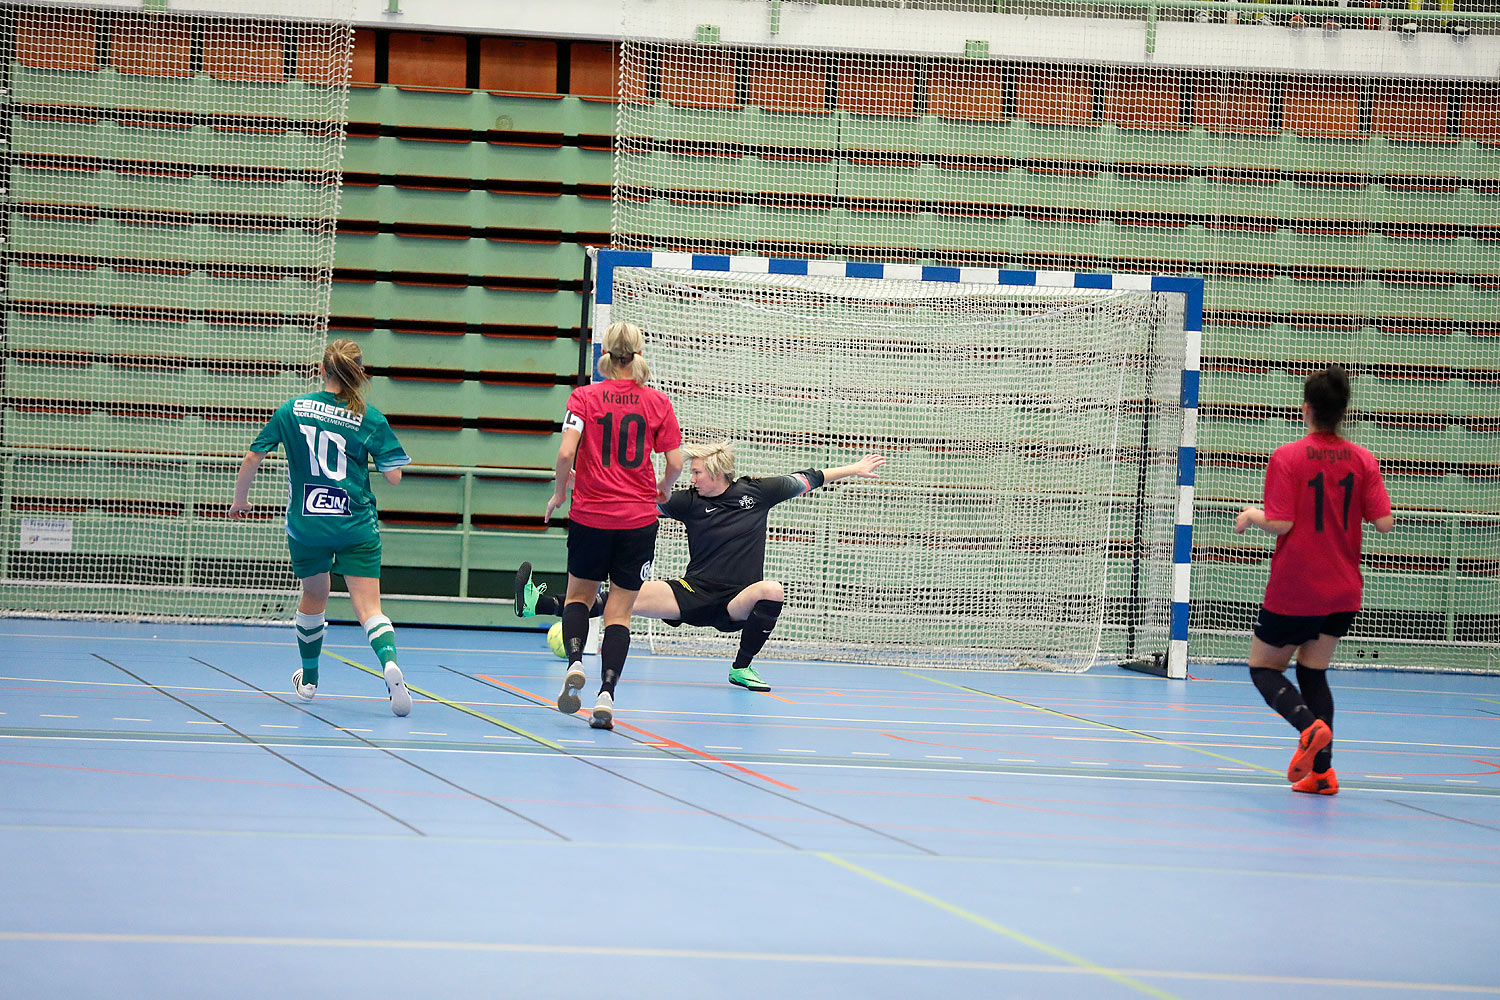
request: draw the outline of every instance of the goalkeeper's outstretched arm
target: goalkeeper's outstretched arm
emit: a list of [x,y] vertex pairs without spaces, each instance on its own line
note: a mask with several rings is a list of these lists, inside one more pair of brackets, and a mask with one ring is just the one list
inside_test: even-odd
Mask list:
[[861,478],[878,478],[878,471],[885,461],[884,457],[877,454],[869,454],[859,461],[847,466],[824,470],[824,485],[852,476],[857,476]]

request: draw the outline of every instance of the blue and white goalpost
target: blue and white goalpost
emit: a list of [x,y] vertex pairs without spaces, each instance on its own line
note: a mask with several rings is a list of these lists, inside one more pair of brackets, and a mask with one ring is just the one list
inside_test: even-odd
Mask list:
[[[1101,660],[1185,677],[1203,286],[1202,279],[606,250],[597,252],[592,322],[595,345],[609,323],[624,319],[643,327],[655,385],[671,397],[688,440],[729,437],[737,444],[739,474],[761,476],[846,465],[873,451],[888,458],[878,481],[851,479],[781,505],[772,513],[765,574],[786,584],[788,605],[766,654],[895,664],[1083,670]],[[734,641],[707,631],[651,625],[657,648],[705,651]],[[655,575],[668,579],[686,566],[686,546],[679,526],[663,521]]]

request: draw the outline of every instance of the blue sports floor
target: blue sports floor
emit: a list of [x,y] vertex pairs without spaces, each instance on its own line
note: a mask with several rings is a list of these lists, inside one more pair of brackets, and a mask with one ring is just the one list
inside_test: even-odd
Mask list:
[[726,663],[632,654],[617,699],[617,730],[602,733],[551,708],[562,670],[539,634],[400,629],[401,663],[417,702],[409,718],[393,718],[361,631],[330,628],[317,700],[304,706],[289,693],[296,648],[289,627],[152,626],[0,619],[0,998],[604,997],[616,998],[1413,997],[1500,995],[1500,678],[1366,672],[1333,675],[1339,797],[1295,795],[1283,779],[1295,734],[1262,703],[1240,667],[1177,683],[1103,667],[1081,676],[893,669],[763,661],[770,695],[728,686]]

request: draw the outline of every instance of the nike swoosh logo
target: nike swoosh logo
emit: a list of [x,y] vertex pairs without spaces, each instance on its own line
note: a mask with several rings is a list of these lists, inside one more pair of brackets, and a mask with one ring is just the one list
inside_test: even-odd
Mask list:
[[711,513],[715,512],[718,508],[709,507],[705,507],[705,513]]

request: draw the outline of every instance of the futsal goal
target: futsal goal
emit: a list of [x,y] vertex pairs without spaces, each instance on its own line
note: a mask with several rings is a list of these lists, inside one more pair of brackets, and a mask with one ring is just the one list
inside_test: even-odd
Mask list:
[[[766,655],[879,663],[1082,671],[1103,660],[1137,663],[1185,676],[1198,348],[1202,295],[1200,279],[605,250],[597,254],[593,323],[596,341],[609,323],[625,319],[643,328],[655,384],[673,400],[687,442],[730,437],[737,447],[737,474],[759,476],[846,465],[874,451],[888,458],[878,480],[851,479],[779,505],[771,514],[766,575],[784,582],[788,602]],[[652,624],[655,648],[703,653],[733,641],[708,631]],[[686,540],[679,523],[662,521],[655,575],[669,579],[686,568]]]

